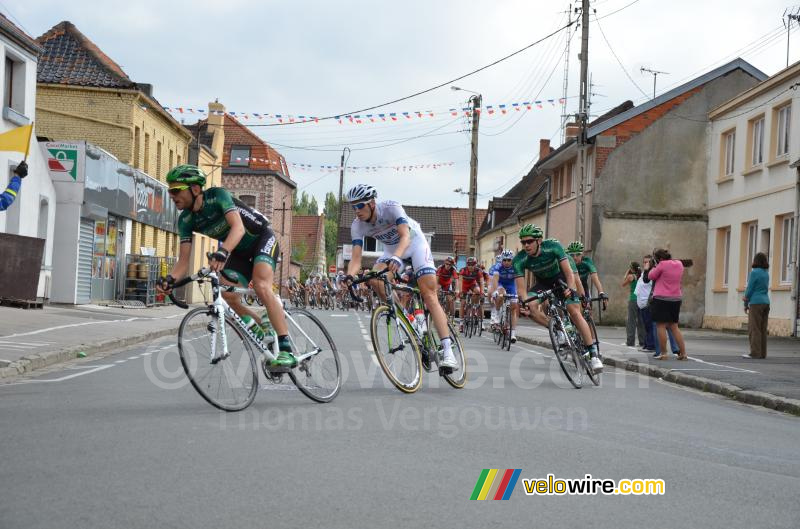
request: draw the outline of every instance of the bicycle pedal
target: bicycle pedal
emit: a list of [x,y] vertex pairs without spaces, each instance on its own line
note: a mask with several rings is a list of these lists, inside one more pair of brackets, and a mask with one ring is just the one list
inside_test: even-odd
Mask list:
[[442,376],[449,375],[453,373],[454,369],[450,367],[439,367],[439,375]]

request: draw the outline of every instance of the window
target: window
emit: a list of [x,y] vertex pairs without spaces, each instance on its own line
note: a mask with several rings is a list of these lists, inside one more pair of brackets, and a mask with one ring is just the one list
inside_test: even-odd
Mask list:
[[156,179],[161,180],[162,151],[162,143],[159,141],[157,141],[156,146]]
[[232,146],[231,151],[229,165],[232,166],[249,166],[250,151],[250,147]]
[[788,154],[789,150],[790,125],[791,115],[791,105],[786,105],[777,110],[777,126],[776,149],[776,156],[782,156]]
[[256,207],[256,196],[252,195],[239,195],[239,199],[249,207],[253,208],[254,210]]
[[139,127],[135,127],[134,132],[133,161],[133,165],[136,169],[140,167],[140,152],[141,132]]
[[780,247],[781,251],[780,272],[780,284],[792,284],[792,275],[794,252],[794,240],[795,220],[792,215],[786,215],[782,220],[781,240]]
[[724,169],[723,176],[733,176],[735,160],[735,130],[723,134],[722,146],[723,144],[723,163],[722,165]]
[[375,252],[377,247],[377,242],[375,238],[365,236],[364,238],[363,251]]
[[144,146],[144,155],[143,168],[144,172],[149,174],[149,166],[150,144],[150,135],[147,133],[145,133]]
[[170,170],[174,167],[176,167],[172,164],[174,163],[174,152],[171,148],[169,151],[168,160],[168,168],[166,169]]
[[723,256],[724,262],[724,266],[722,282],[723,287],[727,287],[729,282],[730,256],[730,228],[725,229],[723,245],[724,243],[724,252]]
[[754,259],[755,255],[758,251],[758,246],[759,242],[758,237],[759,234],[757,222],[751,222],[742,224],[742,234],[741,247],[745,249],[741,256],[740,269],[740,282],[742,286],[746,286],[750,268]]
[[24,98],[25,94],[25,65],[24,61],[19,61],[7,55],[5,57],[5,77],[3,99],[3,105],[12,109],[22,116],[25,112]]
[[749,139],[750,143],[749,156],[750,154],[750,166],[755,166],[763,163],[763,152],[764,130],[764,117],[763,115],[751,121],[749,125],[750,133]]

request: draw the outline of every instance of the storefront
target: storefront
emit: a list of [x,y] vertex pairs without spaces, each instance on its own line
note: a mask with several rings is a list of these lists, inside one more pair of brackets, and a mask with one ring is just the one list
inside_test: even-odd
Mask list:
[[[48,156],[48,165],[58,198],[54,250],[53,295],[51,299],[55,302],[80,304],[118,299],[138,300],[150,305],[157,301],[154,294],[155,279],[160,275],[161,263],[175,260],[155,256],[155,247],[140,247],[140,241],[133,241],[134,221],[140,226],[150,226],[160,232],[176,233],[177,210],[167,197],[166,186],[142,172],[118,161],[115,157],[95,146],[82,142],[48,142],[43,144]],[[148,263],[146,276],[138,266],[139,262]]]

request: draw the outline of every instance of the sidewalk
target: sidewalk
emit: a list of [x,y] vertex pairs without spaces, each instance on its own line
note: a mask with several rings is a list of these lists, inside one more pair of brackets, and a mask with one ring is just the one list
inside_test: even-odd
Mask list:
[[179,324],[186,311],[174,306],[135,309],[93,305],[65,306],[54,305],[38,310],[26,310],[0,306],[0,379],[14,376],[57,363],[76,358],[80,351],[87,354],[114,349],[172,334],[176,335]]
[[[747,336],[704,330],[682,329],[689,361],[678,361],[672,354],[667,361],[658,361],[649,353],[625,345],[626,330],[620,327],[598,327],[598,335],[605,364],[651,376],[675,383],[715,393],[747,403],[800,415],[800,340],[792,338],[768,337],[767,358],[763,360],[742,359],[743,354],[749,354],[749,342]],[[526,321],[520,323],[517,333],[519,340],[551,349],[550,337],[545,329]]]

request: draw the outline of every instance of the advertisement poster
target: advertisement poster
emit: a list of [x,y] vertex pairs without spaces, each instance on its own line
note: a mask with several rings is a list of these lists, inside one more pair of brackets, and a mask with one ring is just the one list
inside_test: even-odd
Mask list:
[[106,240],[106,254],[109,256],[116,256],[117,254],[116,248],[117,244],[117,233],[118,235],[117,218],[110,218],[108,222],[108,226]]
[[95,223],[94,253],[95,256],[105,256],[106,228],[106,222],[98,220]]

